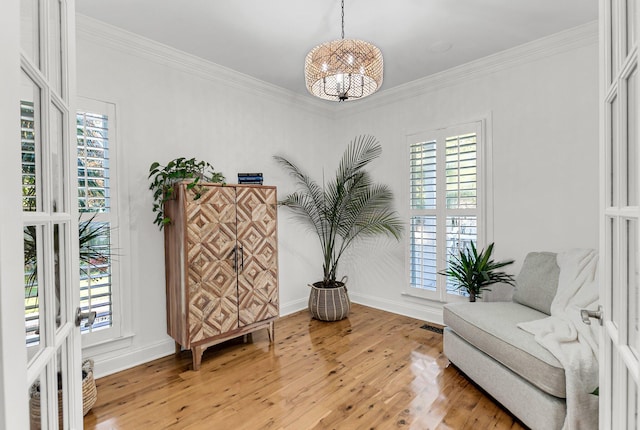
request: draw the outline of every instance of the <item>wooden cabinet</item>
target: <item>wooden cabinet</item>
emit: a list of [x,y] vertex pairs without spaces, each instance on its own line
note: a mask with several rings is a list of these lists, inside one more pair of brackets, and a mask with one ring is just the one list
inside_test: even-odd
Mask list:
[[201,198],[195,199],[195,190],[189,190],[186,183],[176,184],[175,199],[165,203],[165,214],[173,220],[165,229],[165,258],[168,332],[179,346],[192,350],[194,371],[199,369],[203,351],[208,347],[232,338],[266,328],[272,343],[274,339],[274,320],[279,316],[277,246],[277,199],[275,186],[201,184]]

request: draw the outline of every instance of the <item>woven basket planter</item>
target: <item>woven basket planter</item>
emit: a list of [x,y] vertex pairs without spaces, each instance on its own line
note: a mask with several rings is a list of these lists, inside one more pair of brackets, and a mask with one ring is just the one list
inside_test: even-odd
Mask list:
[[320,288],[314,285],[310,285],[311,289],[310,293],[308,306],[313,318],[323,321],[336,321],[341,320],[347,317],[349,313],[351,304],[348,295],[346,286],[344,284],[334,288]]
[[[97,399],[97,390],[93,373],[94,362],[90,358],[83,362],[82,368],[83,374],[82,386],[83,402],[83,415],[86,415],[94,405]],[[30,391],[30,429],[41,429],[40,383],[38,381],[31,386]],[[63,401],[62,390],[58,390],[58,427],[63,429],[63,418],[62,414],[63,408]]]
[[95,404],[97,400],[97,390],[93,371],[94,367],[94,363],[92,359],[88,359],[83,362],[82,370],[87,374],[85,375],[82,382],[83,406],[83,416],[87,414]]

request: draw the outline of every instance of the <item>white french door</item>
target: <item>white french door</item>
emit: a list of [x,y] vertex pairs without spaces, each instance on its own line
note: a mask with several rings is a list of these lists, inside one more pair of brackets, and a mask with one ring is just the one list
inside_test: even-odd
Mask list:
[[78,306],[78,233],[76,184],[75,113],[73,106],[75,70],[74,50],[75,38],[74,24],[75,10],[73,0],[20,0],[20,106],[14,107],[20,110],[20,142],[21,162],[22,218],[24,261],[24,324],[14,329],[23,331],[27,352],[27,380],[29,420],[31,429],[82,428],[81,368],[79,330],[76,326],[75,310]]
[[610,430],[639,429],[640,343],[639,317],[640,313],[640,286],[639,282],[640,260],[640,146],[638,141],[639,107],[640,93],[638,77],[638,36],[639,10],[636,0],[600,0],[601,79],[601,179],[600,284],[600,295],[603,306],[603,334],[600,347],[600,428]]

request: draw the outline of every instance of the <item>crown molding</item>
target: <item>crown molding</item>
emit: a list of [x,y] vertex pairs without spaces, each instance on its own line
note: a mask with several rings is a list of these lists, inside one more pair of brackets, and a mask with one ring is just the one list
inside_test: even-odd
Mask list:
[[415,97],[420,95],[463,83],[471,79],[482,77],[504,70],[519,66],[587,46],[598,45],[598,21],[593,21],[516,47],[505,50],[441,72],[424,77],[390,89],[381,91],[354,105],[342,105],[335,114],[341,116],[358,113]]
[[230,86],[246,93],[262,95],[272,101],[277,101],[290,107],[293,104],[315,114],[323,114],[328,117],[332,117],[334,110],[320,101],[277,86],[225,67],[133,33],[81,14],[76,14],[76,33],[84,40],[138,57],[144,58],[153,62],[185,72],[207,80]]
[[413,81],[378,93],[356,103],[331,103],[282,88],[160,43],[81,14],[77,14],[76,23],[77,34],[85,40],[139,57],[212,81],[233,87],[246,93],[262,95],[270,100],[289,106],[293,104],[309,112],[331,118],[358,113],[435,91],[504,70],[563,53],[585,46],[590,46],[598,43],[598,23],[595,21],[576,27],[434,74]]

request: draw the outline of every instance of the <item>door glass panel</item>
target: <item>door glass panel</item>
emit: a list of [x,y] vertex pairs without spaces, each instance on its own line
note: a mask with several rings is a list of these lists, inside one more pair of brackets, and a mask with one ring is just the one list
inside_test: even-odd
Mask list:
[[609,124],[610,133],[609,146],[609,154],[608,173],[607,177],[609,181],[609,195],[607,199],[609,206],[613,207],[617,205],[618,201],[617,195],[618,188],[618,184],[616,172],[618,153],[618,135],[617,131],[618,111],[618,100],[617,96],[611,100],[609,108],[610,109],[609,116],[610,121]]
[[[624,366],[620,366],[620,360],[615,352],[612,355],[612,386],[611,407],[613,422],[613,429],[620,429],[624,428],[622,424],[626,419],[625,415],[621,413],[622,409],[627,402],[621,403],[622,397],[622,393],[626,393],[626,387],[616,386],[615,382],[620,381],[624,385],[626,385],[627,379],[622,377],[622,372],[625,371]],[[616,346],[612,346],[612,351],[616,350]]]
[[611,25],[609,35],[610,61],[610,75],[612,80],[616,76],[618,69],[619,58],[618,57],[618,36],[619,32],[618,17],[618,1],[612,1],[608,2],[609,6],[609,11],[610,15],[613,19],[609,20]]
[[62,96],[62,67],[61,34],[61,6],[59,0],[50,0],[49,27],[49,64],[50,71],[49,80],[52,86],[52,88],[58,95]]
[[41,111],[40,106],[40,89],[23,71],[22,76],[20,113],[21,115],[21,135],[22,173],[22,201],[23,211],[30,212],[42,210],[41,175],[41,147],[40,132],[41,120],[40,115]]
[[21,34],[21,47],[24,54],[36,67],[40,67],[40,42],[39,19],[39,0],[21,0],[21,20],[20,24]]
[[628,374],[628,380],[627,387],[628,385],[627,404],[627,430],[637,430],[638,416],[638,388],[630,374]]
[[610,280],[612,288],[612,311],[611,320],[616,327],[619,327],[620,310],[619,303],[621,291],[618,284],[619,280],[617,275],[618,271],[618,263],[619,259],[618,257],[617,220],[611,217],[608,231],[609,233],[610,256],[610,260],[608,269],[610,274]]
[[55,287],[56,309],[56,328],[60,327],[62,323],[66,322],[66,317],[69,312],[65,312],[64,305],[66,302],[64,294],[65,294],[64,288],[60,288],[65,285],[66,279],[66,269],[67,267],[65,257],[68,254],[65,252],[67,240],[65,225],[63,224],[56,224],[54,227],[54,253],[55,275]]
[[638,279],[638,267],[637,263],[638,257],[638,239],[637,220],[627,220],[627,263],[628,267],[627,280],[627,309],[628,313],[627,324],[628,339],[627,342],[636,358],[639,358],[638,349],[639,322],[638,303],[639,298],[638,291],[639,284]]
[[33,357],[37,351],[41,349],[41,344],[40,340],[44,328],[43,321],[43,311],[44,295],[43,280],[45,271],[43,261],[43,230],[42,226],[26,226],[24,229],[24,276],[25,284],[24,288],[25,294],[25,321],[26,341],[29,359]]
[[65,129],[64,124],[64,114],[55,104],[51,104],[51,150],[51,177],[52,189],[51,212],[65,212],[64,182],[66,177],[66,172],[64,171],[65,159],[65,153],[63,143],[64,133]]
[[69,379],[67,375],[68,368],[67,364],[70,358],[67,352],[66,342],[63,342],[56,355],[56,360],[58,364],[57,381],[58,396],[57,407],[57,412],[59,429],[64,429],[69,428],[67,421],[70,414],[61,412],[65,411],[69,411],[68,396],[64,394],[68,392],[68,383]]
[[[599,378],[600,384],[603,381],[610,381],[609,388],[610,392],[607,396],[600,386],[600,396],[605,396],[604,398],[606,402],[604,409],[611,411],[611,421],[607,427],[613,430],[612,423],[616,419],[614,415],[617,410],[617,406],[613,403],[614,391],[618,388],[614,386],[613,382],[616,375],[616,365],[617,367],[615,349],[616,347],[611,338],[605,336],[606,348],[606,361],[611,365],[604,369],[605,375],[600,375]],[[600,346],[604,347],[605,345]]]
[[44,370],[35,382],[30,386],[29,391],[30,430],[39,430],[45,428],[45,423],[48,412],[48,402],[47,395],[48,391],[46,388],[46,374]]
[[637,132],[637,67],[635,67],[627,79],[627,111],[626,116],[627,132],[626,153],[627,151],[626,164],[626,172],[627,206],[634,206],[638,204],[637,193],[638,195],[637,184],[638,180],[637,171],[637,152],[638,146],[637,141],[638,137]]
[[635,16],[636,0],[626,0],[626,7],[627,11],[626,16],[626,54],[628,55],[634,46],[636,30]]

